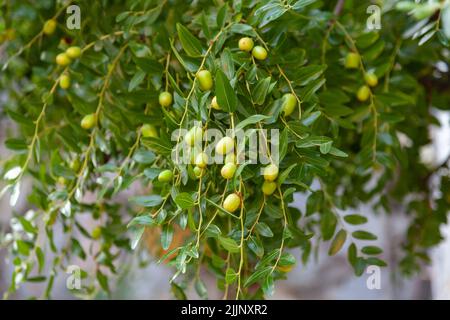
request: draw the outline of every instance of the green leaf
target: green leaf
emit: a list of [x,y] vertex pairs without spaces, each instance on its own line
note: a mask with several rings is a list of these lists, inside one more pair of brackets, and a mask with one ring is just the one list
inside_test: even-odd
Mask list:
[[130,92],[132,91],[142,83],[146,75],[146,74],[144,71],[140,70],[138,70],[134,75],[129,84],[128,91]]
[[365,231],[358,230],[360,231],[354,231],[352,234],[353,237],[357,239],[364,240],[376,240],[377,238],[378,237],[369,232]]
[[368,220],[367,218],[361,215],[356,214],[352,214],[350,215],[346,215],[344,218],[345,221],[350,224],[355,225],[365,224]]
[[134,204],[145,207],[153,207],[157,206],[162,203],[163,200],[161,196],[159,195],[150,195],[148,196],[138,196],[130,198],[130,202],[132,202]]
[[247,242],[247,244],[251,251],[253,251],[258,258],[261,258],[264,254],[264,248],[262,242],[257,238],[253,236],[251,236]]
[[180,193],[176,196],[174,200],[177,205],[182,209],[188,209],[194,207],[195,203],[193,199],[191,194],[187,193],[183,192],[185,193]]
[[97,269],[97,273],[96,274],[98,282],[103,290],[107,292],[109,292],[108,280],[107,276],[103,274],[100,270],[101,269]]
[[178,23],[177,22],[176,28],[183,48],[188,55],[192,57],[200,57],[202,54],[202,47],[201,43],[187,28],[182,25]]
[[208,298],[207,289],[204,283],[201,279],[202,278],[197,277],[194,284],[195,288],[196,291],[200,298],[205,299],[207,299]]
[[382,253],[384,251],[380,248],[375,246],[366,246],[361,249],[361,252],[367,255],[378,255]]
[[234,269],[230,267],[231,268],[227,268],[225,276],[225,280],[227,284],[231,284],[234,283],[237,278],[237,274],[235,270]]
[[219,241],[219,242],[223,248],[231,253],[236,253],[240,251],[240,249],[238,245],[235,240],[232,239],[227,237],[220,236],[218,237]]
[[171,224],[167,224],[163,226],[161,236],[161,245],[164,250],[168,250],[172,242],[174,231],[173,227]]
[[347,236],[347,232],[345,230],[341,229],[336,235],[333,240],[329,248],[328,254],[331,256],[332,256],[339,252],[344,244],[346,240]]
[[273,233],[269,226],[263,222],[258,222],[258,224],[256,224],[256,229],[259,234],[264,237],[273,237],[274,234]]
[[223,71],[219,69],[216,73],[216,89],[215,87],[216,93],[217,101],[223,110],[229,112],[233,112],[237,109],[238,99],[234,89],[231,86],[229,81],[227,77]]
[[145,227],[132,227],[130,230],[132,234],[131,238],[131,242],[130,246],[133,251],[136,248],[140,241],[145,230]]
[[240,122],[240,123],[235,126],[235,131],[238,131],[244,128],[249,125],[254,124],[266,119],[270,118],[269,116],[258,114],[254,115],[253,115]]
[[271,77],[267,77],[267,78],[260,80],[252,92],[253,102],[257,105],[261,105],[264,103],[267,93],[268,93],[271,81]]
[[266,267],[256,270],[255,272],[248,277],[244,284],[244,287],[247,287],[270,274],[272,270],[273,267],[271,266],[266,266]]

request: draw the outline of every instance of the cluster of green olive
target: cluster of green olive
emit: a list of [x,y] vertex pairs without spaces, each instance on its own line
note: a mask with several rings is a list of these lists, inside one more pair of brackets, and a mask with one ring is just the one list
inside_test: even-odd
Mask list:
[[[375,87],[378,83],[378,77],[372,72],[368,72],[364,74],[364,79],[366,84],[360,87],[357,92],[356,96],[359,101],[363,102],[368,100],[370,96],[371,92],[370,87]],[[351,52],[347,54],[345,61],[345,67],[348,69],[358,69],[361,65],[361,56],[357,53]]]

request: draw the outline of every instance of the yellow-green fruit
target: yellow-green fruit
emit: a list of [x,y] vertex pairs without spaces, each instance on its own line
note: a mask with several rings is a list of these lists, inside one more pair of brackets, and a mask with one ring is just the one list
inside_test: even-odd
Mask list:
[[65,75],[61,75],[59,82],[60,87],[63,89],[68,89],[70,87],[70,83],[71,83],[69,75],[63,74]]
[[255,46],[252,51],[252,56],[258,60],[264,60],[266,59],[268,54],[265,48],[264,48],[260,46]]
[[262,191],[265,195],[269,195],[273,194],[277,187],[277,184],[275,182],[271,181],[264,181],[263,185],[262,186]]
[[144,138],[152,137],[154,138],[158,137],[158,134],[156,128],[152,125],[148,124],[144,124],[141,129],[141,133]]
[[225,198],[223,205],[223,207],[226,211],[231,212],[231,213],[235,211],[239,208],[241,204],[241,200],[239,196],[235,193],[232,193]]
[[366,101],[369,98],[370,94],[370,88],[368,86],[364,85],[358,89],[357,95],[357,99],[362,102]]
[[279,170],[277,166],[273,164],[271,164],[266,167],[265,167],[263,172],[264,178],[265,180],[270,182],[275,180],[278,176]]
[[203,174],[203,169],[197,166],[195,167],[194,167],[193,171],[195,176],[198,178],[200,178]]
[[215,148],[216,153],[223,155],[227,154],[234,150],[234,140],[230,137],[225,137],[218,141],[218,142]]
[[224,179],[230,179],[234,176],[236,169],[236,165],[233,163],[228,163],[224,165],[221,170],[221,174]]
[[190,146],[195,146],[193,145],[201,144],[203,137],[203,132],[202,128],[198,126],[195,126],[189,130],[186,134],[184,139],[186,143]]
[[78,172],[78,171],[80,168],[81,163],[80,162],[78,158],[77,158],[73,160],[70,166],[71,168],[74,172]]
[[347,54],[345,62],[345,67],[349,69],[355,69],[359,67],[360,63],[360,58],[359,54],[350,52],[352,53],[350,53]]
[[99,239],[101,237],[101,233],[102,233],[101,227],[97,227],[99,226],[95,227],[92,231],[91,235],[93,239]]
[[172,181],[173,175],[172,171],[170,170],[163,170],[158,176],[158,181],[164,183]]
[[199,82],[199,84],[200,88],[204,91],[207,91],[211,89],[213,85],[213,81],[211,73],[207,70],[202,70],[197,73],[196,77]]
[[249,52],[253,49],[254,45],[254,43],[252,39],[248,37],[244,37],[239,40],[239,49],[243,51]]
[[196,156],[195,161],[196,166],[203,169],[204,168],[207,166],[209,158],[208,157],[206,153],[202,152]]
[[373,73],[366,73],[365,76],[365,80],[368,85],[372,87],[373,87],[377,86],[378,82],[378,77]]
[[76,46],[72,46],[67,49],[65,53],[66,53],[68,57],[72,59],[76,59],[80,57],[82,52],[80,47]]
[[161,93],[160,92],[159,99],[159,104],[164,107],[167,107],[171,105],[172,103],[172,94],[166,91]]
[[71,60],[66,53],[61,53],[56,56],[56,63],[59,65],[64,67],[65,66],[69,65],[71,62]]
[[94,127],[96,123],[96,118],[95,114],[91,114],[84,116],[81,122],[81,127],[84,129],[88,130]]
[[66,179],[64,177],[60,176],[57,180],[58,184],[62,186],[66,184]]
[[46,21],[43,27],[43,30],[44,34],[49,35],[53,34],[54,33],[56,29],[57,23],[54,19],[51,19]]
[[283,102],[282,109],[283,111],[285,116],[289,116],[294,111],[297,104],[297,100],[295,96],[291,93],[286,93],[283,97]]
[[219,110],[221,109],[219,105],[218,104],[216,96],[214,96],[211,102],[211,107],[214,109]]
[[225,164],[230,163],[231,163],[235,164],[236,162],[236,157],[234,153],[230,153],[226,155],[224,162]]

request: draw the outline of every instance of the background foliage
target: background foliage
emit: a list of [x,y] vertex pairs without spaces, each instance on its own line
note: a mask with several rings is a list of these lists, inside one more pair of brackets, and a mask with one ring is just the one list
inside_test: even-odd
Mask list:
[[[0,115],[17,125],[5,144],[15,155],[0,160],[4,189],[13,207],[19,196],[26,197],[32,211],[15,213],[9,233],[2,236],[2,244],[8,248],[15,267],[6,297],[26,281],[46,282],[43,298],[49,298],[56,274],[67,267],[75,256],[96,261],[96,275],[82,272],[84,287],[74,295],[93,298],[101,291],[109,292],[114,276],[123,269],[123,262],[136,257],[128,252],[145,249],[139,239],[152,229],[161,239],[152,246],[162,246],[162,260],[175,268],[172,288],[176,298],[185,298],[184,289],[193,284],[200,298],[208,297],[200,270],[206,270],[217,276],[217,285],[226,298],[261,298],[274,292],[274,280],[283,279],[293,264],[306,264],[320,245],[329,245],[330,255],[345,249],[357,276],[369,265],[385,266],[380,256],[382,249],[369,244],[376,236],[364,227],[368,217],[356,209],[365,202],[382,214],[408,213],[410,225],[404,240],[404,256],[400,267],[405,274],[412,274],[428,259],[427,250],[441,241],[439,226],[445,222],[450,200],[448,161],[435,167],[420,160],[421,150],[430,143],[429,128],[439,124],[432,110],[450,108],[448,63],[449,59],[450,13],[449,1],[423,1],[417,4],[406,1],[374,1],[382,10],[381,30],[368,31],[366,27],[368,1],[271,0],[267,1],[170,1],[75,1],[82,11],[81,30],[68,30],[65,25],[67,1],[4,1],[0,2],[1,91],[7,98]],[[200,179],[195,177],[192,165],[173,165],[169,154],[175,143],[170,138],[174,129],[192,127],[195,122],[224,131],[235,126],[281,130],[281,161],[276,193],[265,197],[260,190],[263,182],[258,164],[240,164],[234,178],[227,182],[220,175],[220,165],[209,165]],[[260,62],[238,48],[238,40],[246,35],[268,50],[268,59]],[[82,47],[83,55],[65,68],[55,65],[55,56],[73,44]],[[240,210],[232,214],[220,208],[225,195],[238,190],[244,202]],[[367,73],[374,72],[379,80],[364,102],[355,97]],[[209,92],[201,90],[194,75],[203,67],[212,73],[216,84]],[[281,113],[283,93],[294,93],[301,105],[290,117]],[[305,212],[291,206],[295,191],[308,194]],[[173,93],[174,103],[166,109],[158,105],[158,94],[165,89]],[[345,69],[345,58],[350,51],[362,57],[357,69]],[[85,130],[79,126],[83,116],[94,113],[98,116],[93,129]],[[159,183],[156,176],[165,168],[175,171],[173,183]],[[222,102],[226,96],[232,101],[220,111],[208,108],[214,95]],[[56,32],[50,36],[41,32],[46,19],[58,20]],[[158,137],[142,138],[141,125],[154,125]],[[66,91],[58,87],[61,74],[69,74],[72,84]],[[128,189],[136,193],[124,205],[119,195]],[[30,176],[33,188],[25,195],[21,181]],[[98,227],[87,231],[84,216],[90,216]],[[301,250],[301,261],[296,261],[289,249]],[[64,239],[62,246],[55,244],[55,234]],[[358,231],[348,232],[349,225],[361,225]],[[80,245],[85,238],[90,240],[89,249]]]

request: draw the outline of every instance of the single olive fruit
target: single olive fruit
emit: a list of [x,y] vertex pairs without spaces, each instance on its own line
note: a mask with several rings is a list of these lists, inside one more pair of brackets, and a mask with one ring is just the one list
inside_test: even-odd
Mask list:
[[234,150],[234,140],[230,137],[226,136],[219,140],[215,148],[216,153],[223,155],[227,154]]
[[230,179],[234,176],[236,169],[236,165],[233,163],[228,163],[224,165],[221,170],[221,174],[224,179]]
[[262,192],[266,195],[272,195],[275,191],[277,187],[277,186],[276,182],[270,181],[264,181],[263,185],[262,186]]
[[53,34],[54,33],[56,29],[57,23],[54,19],[49,19],[51,20],[47,20],[44,24],[43,29],[44,34],[49,35]]
[[243,51],[249,52],[253,49],[254,45],[254,43],[252,39],[248,37],[244,37],[239,40],[239,49]]
[[152,125],[148,124],[144,124],[141,128],[141,133],[144,138],[152,137],[154,138],[158,137],[158,134],[156,128]]
[[59,65],[64,67],[70,64],[71,62],[71,60],[66,53],[61,53],[56,56],[56,63]]
[[224,162],[225,164],[230,163],[236,164],[236,155],[234,153],[230,153],[228,154],[227,154],[224,160]]
[[78,158],[76,158],[71,162],[70,167],[74,172],[78,172],[78,171],[80,168],[81,164]]
[[370,96],[370,92],[371,92],[369,87],[365,85],[359,88],[357,92],[357,99],[362,102],[367,101]]
[[171,182],[173,178],[173,174],[171,170],[163,170],[158,176],[158,181],[164,183]]
[[274,164],[271,164],[266,167],[265,167],[263,172],[264,178],[265,180],[270,182],[275,180],[278,176],[279,171],[278,167]]
[[184,138],[185,142],[190,146],[195,146],[193,145],[201,144],[203,137],[203,132],[202,128],[198,126],[194,126],[187,132]]
[[295,96],[291,93],[288,93],[284,94],[282,99],[283,99],[282,109],[284,113],[285,116],[288,116],[293,113],[294,110],[297,105],[297,100]]
[[91,237],[96,240],[100,238],[102,233],[101,227],[98,226],[96,227],[92,230]]
[[365,80],[367,84],[371,87],[373,87],[377,86],[378,82],[378,77],[373,73],[366,73],[365,76]]
[[252,56],[258,60],[264,60],[266,59],[268,54],[266,49],[264,47],[260,46],[255,46],[252,51]]
[[351,52],[347,54],[345,61],[345,67],[348,69],[355,69],[359,67],[360,63],[360,58],[359,54]]
[[60,87],[63,89],[67,89],[69,88],[71,83],[70,76],[66,74],[62,74],[64,75],[61,75],[59,82]]
[[94,127],[96,123],[96,115],[94,114],[91,114],[84,116],[81,122],[81,127],[84,129],[88,130]]
[[211,73],[207,70],[202,70],[197,73],[196,77],[199,82],[199,84],[200,88],[204,91],[207,91],[211,89],[213,85],[213,81]]
[[208,157],[206,153],[202,152],[196,156],[195,161],[196,166],[203,169],[204,168],[207,166],[209,158]]
[[221,109],[217,101],[217,100],[216,96],[214,96],[211,102],[211,106],[212,108],[217,110],[221,110]]
[[165,92],[161,92],[159,96],[159,104],[164,107],[167,107],[171,105],[172,103],[172,96],[170,92],[164,91]]
[[240,197],[236,193],[232,193],[226,197],[223,203],[223,208],[227,211],[232,213],[233,212],[237,210],[241,205],[241,201]]
[[59,185],[64,186],[66,183],[66,179],[64,177],[60,176],[59,178],[58,176],[57,182]]
[[197,166],[196,165],[193,169],[194,175],[198,178],[200,178],[203,174],[203,169]]
[[65,53],[66,53],[68,57],[72,59],[76,59],[80,57],[82,53],[82,51],[80,47],[76,46],[72,46],[67,49]]

